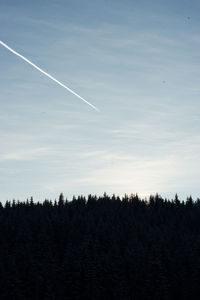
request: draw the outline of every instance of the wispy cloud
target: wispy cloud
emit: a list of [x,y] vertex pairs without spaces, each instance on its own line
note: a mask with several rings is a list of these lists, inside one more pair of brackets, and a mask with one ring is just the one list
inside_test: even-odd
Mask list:
[[48,152],[49,154],[49,149],[45,148],[38,148],[34,149],[31,149],[29,150],[10,152],[11,153],[7,152],[6,154],[0,155],[0,161],[13,161],[11,160],[18,161],[26,161],[35,160],[39,158],[41,158],[41,156],[45,156]]

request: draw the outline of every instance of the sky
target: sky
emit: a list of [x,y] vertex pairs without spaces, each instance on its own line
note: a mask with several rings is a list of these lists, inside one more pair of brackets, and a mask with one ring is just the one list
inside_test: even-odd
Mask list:
[[0,0],[0,39],[100,109],[99,113],[0,45],[0,202],[14,199],[23,201],[32,196],[35,201],[58,198],[61,192],[70,200],[72,196],[93,194],[100,195],[104,193],[120,195],[136,193],[142,197],[157,193],[172,200],[176,192],[183,201],[187,196],[200,197],[200,134],[200,106],[199,102],[200,90],[200,2],[196,0],[142,0],[138,1],[100,0],[46,0],[40,1]]

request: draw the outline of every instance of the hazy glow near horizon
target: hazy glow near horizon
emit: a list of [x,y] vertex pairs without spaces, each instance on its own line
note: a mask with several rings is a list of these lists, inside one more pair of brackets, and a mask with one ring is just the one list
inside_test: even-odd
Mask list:
[[68,87],[59,81],[48,73],[43,70],[29,60],[25,57],[20,54],[14,50],[5,43],[1,41],[0,40],[0,44],[10,51],[11,52],[25,61],[39,71],[48,77],[61,86],[80,99],[86,103],[90,106],[97,111],[99,111],[99,109],[83,98],[78,94]]

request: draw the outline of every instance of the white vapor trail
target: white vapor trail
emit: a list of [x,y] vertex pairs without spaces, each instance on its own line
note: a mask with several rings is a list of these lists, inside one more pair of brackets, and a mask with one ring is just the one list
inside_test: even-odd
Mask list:
[[6,44],[4,42],[0,41],[0,44],[10,51],[14,54],[16,55],[38,70],[39,71],[51,79],[64,88],[86,103],[90,106],[97,111],[99,111],[99,109],[83,98],[75,92],[65,85],[49,74],[43,70],[26,58],[11,48]]

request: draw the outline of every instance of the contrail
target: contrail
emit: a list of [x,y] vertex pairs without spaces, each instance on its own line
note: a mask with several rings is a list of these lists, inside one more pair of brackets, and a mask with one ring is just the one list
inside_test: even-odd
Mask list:
[[20,54],[11,48],[6,44],[4,42],[0,41],[0,44],[13,53],[18,56],[32,66],[45,75],[67,90],[86,103],[90,106],[97,111],[99,111],[99,109],[83,98],[75,92],[65,85],[49,74],[40,68],[25,57]]

